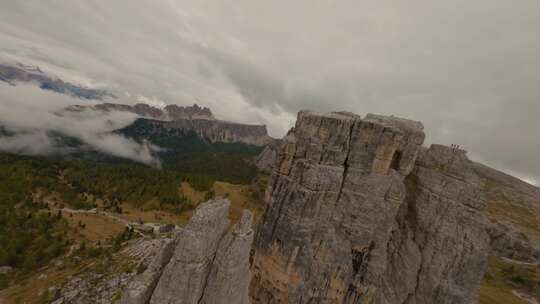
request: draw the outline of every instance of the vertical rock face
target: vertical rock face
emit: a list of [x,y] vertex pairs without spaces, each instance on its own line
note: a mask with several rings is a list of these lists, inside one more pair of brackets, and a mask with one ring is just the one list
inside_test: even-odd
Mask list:
[[245,210],[240,221],[236,226],[231,233],[227,234],[220,243],[208,280],[205,292],[199,303],[228,303],[249,304],[249,299],[248,293],[251,276],[249,268],[249,255],[254,233],[251,226],[253,218],[252,214]]
[[254,277],[251,286],[251,296],[254,303],[468,303],[472,301],[485,267],[485,258],[489,249],[489,237],[482,228],[483,220],[478,211],[485,204],[478,190],[478,178],[468,166],[469,162],[464,152],[440,146],[433,146],[428,150],[421,148],[424,138],[423,127],[420,123],[399,118],[371,115],[364,118],[350,113],[321,114],[310,112],[300,112],[295,128],[284,138],[267,193],[267,209],[259,225],[255,241],[252,268]]
[[486,230],[487,224],[481,212],[486,203],[482,189],[481,181],[472,169],[471,163],[466,157],[464,151],[456,150],[444,146],[434,145],[428,150],[422,150],[415,169],[406,179],[407,195],[396,219],[398,225],[394,227],[387,251],[387,266],[383,283],[383,303],[477,303],[478,287],[487,266],[487,256],[490,250],[490,237]]
[[[164,132],[182,135],[191,131],[195,133],[199,136],[211,142],[240,143],[259,146],[272,144],[275,140],[270,137],[265,125],[238,123],[216,119],[209,108],[201,107],[196,104],[192,106],[185,107],[174,105],[169,105],[163,108],[163,109],[140,103],[134,105],[130,105],[110,103],[103,103],[92,106],[75,105],[66,108],[67,111],[76,112],[90,110],[102,112],[106,113],[111,112],[127,112],[136,114],[142,117],[138,119],[130,126],[132,129],[136,128],[145,135],[159,135]],[[146,124],[147,128],[141,128]]]
[[177,235],[177,242],[174,255],[169,263],[166,267],[155,290],[150,303],[198,303],[204,294],[208,278],[212,268],[220,242],[224,236],[229,225],[229,221],[227,217],[229,206],[229,202],[218,202],[200,206],[188,225]]
[[147,269],[130,283],[122,296],[120,303],[129,304],[144,304],[148,303],[163,304],[183,303],[190,304],[218,304],[222,303],[243,304],[249,304],[248,289],[251,278],[249,268],[249,256],[254,234],[252,228],[252,214],[245,210],[240,221],[229,231],[228,213],[230,204],[228,200],[218,200],[205,203],[198,207],[193,217],[184,229],[178,233],[174,242],[168,242],[163,245],[161,252]]

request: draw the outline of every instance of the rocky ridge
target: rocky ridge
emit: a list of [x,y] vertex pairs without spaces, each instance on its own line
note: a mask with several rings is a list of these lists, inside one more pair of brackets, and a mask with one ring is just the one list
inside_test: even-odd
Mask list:
[[207,139],[212,142],[238,143],[242,143],[259,146],[263,146],[273,139],[267,133],[266,125],[249,125],[232,122],[216,120],[212,121],[208,120],[198,120],[184,121],[178,120],[166,125],[168,127],[189,129],[193,131],[203,138]]
[[192,106],[185,107],[174,105],[168,105],[162,109],[139,103],[132,106],[123,104],[104,103],[92,106],[84,106],[78,105],[69,107],[67,110],[72,111],[80,111],[91,110],[103,112],[112,112],[116,111],[133,113],[143,117],[136,121],[133,125],[146,126],[137,129],[138,135],[150,137],[161,134],[166,133],[170,135],[182,135],[188,132],[194,132],[199,136],[211,142],[240,143],[261,146],[265,145],[273,141],[264,125],[254,125],[237,123],[216,119],[209,108],[205,107],[201,107],[196,104]]

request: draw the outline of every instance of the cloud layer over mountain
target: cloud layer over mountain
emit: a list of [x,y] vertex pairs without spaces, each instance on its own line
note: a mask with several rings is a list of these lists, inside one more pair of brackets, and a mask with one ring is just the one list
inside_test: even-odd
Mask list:
[[377,1],[345,0],[251,1],[247,0],[199,1],[175,0],[149,1],[122,0],[112,1],[30,0],[26,1],[4,1],[0,6],[0,55],[2,59],[40,65],[71,81],[116,89],[124,101],[135,102],[140,98],[166,103],[191,104],[195,102],[211,107],[218,117],[236,121],[266,123],[275,137],[281,135],[293,124],[295,111],[305,108],[322,111],[348,110],[363,114],[370,112],[403,116],[425,122],[429,142],[464,145],[475,159],[530,180],[540,179],[539,149],[540,111],[540,2],[536,0]]
[[68,96],[46,91],[30,86],[19,86],[13,87],[0,84],[0,123],[12,136],[0,137],[0,151],[31,155],[54,154],[62,154],[70,152],[65,145],[58,145],[55,141],[54,133],[78,139],[90,149],[154,166],[160,166],[160,161],[151,154],[159,149],[149,144],[140,144],[116,134],[110,132],[130,124],[136,119],[136,115],[130,113],[114,112],[104,114],[92,111],[78,112],[64,111],[65,107],[81,102],[78,100]]

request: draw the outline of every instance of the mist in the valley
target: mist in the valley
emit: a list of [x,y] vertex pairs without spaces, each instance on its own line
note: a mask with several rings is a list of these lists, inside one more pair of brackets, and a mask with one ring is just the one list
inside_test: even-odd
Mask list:
[[159,159],[153,155],[159,148],[147,143],[138,143],[111,131],[127,126],[137,118],[135,114],[124,112],[117,112],[103,113],[89,110],[78,112],[65,110],[68,106],[78,104],[92,104],[85,101],[49,91],[45,91],[31,85],[24,85],[12,86],[0,84],[0,124],[13,136],[0,136],[0,151],[30,155],[39,155],[62,154],[71,152],[69,147],[57,144],[53,135],[60,134],[78,139],[90,149],[153,166],[160,166]]
[[155,1],[129,0],[102,1],[94,0],[80,1],[56,0],[52,1],[4,1],[0,6],[0,56],[10,61],[37,65],[69,81],[108,88],[131,103],[146,99],[156,103],[199,104],[209,106],[217,117],[238,122],[267,124],[271,135],[279,138],[292,126],[297,110],[310,109],[323,112],[345,110],[363,115],[370,112],[404,117],[424,122],[428,143],[461,144],[473,159],[533,182],[540,179],[539,149],[540,111],[540,40],[536,29],[540,28],[540,1],[535,0],[377,1],[276,0],[263,2],[246,0],[200,1],[177,0]]

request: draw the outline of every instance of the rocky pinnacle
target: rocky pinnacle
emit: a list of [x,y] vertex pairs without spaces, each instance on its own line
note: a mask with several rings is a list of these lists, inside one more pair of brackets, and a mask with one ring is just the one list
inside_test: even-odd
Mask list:
[[490,239],[480,212],[485,205],[478,178],[472,169],[464,151],[441,146],[423,147],[424,135],[422,123],[399,118],[371,115],[364,117],[345,112],[325,114],[304,111],[299,113],[296,125],[283,140],[268,189],[266,198],[267,208],[259,225],[255,240],[252,266],[253,278],[250,291],[253,303],[426,303],[474,303],[480,281],[485,271]]
[[249,211],[244,211],[240,221],[233,228],[229,229],[228,213],[230,204],[228,200],[215,200],[200,205],[187,226],[178,232],[173,242],[166,242],[163,246],[161,251],[149,267],[132,281],[124,291],[120,303],[127,304],[165,303],[170,304],[215,304],[220,303],[243,304],[249,303],[248,290],[251,277],[249,269],[249,257],[253,236],[252,224],[253,216]]

